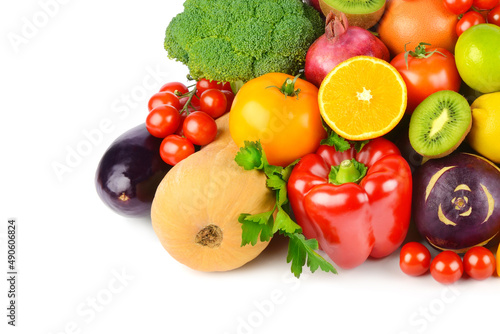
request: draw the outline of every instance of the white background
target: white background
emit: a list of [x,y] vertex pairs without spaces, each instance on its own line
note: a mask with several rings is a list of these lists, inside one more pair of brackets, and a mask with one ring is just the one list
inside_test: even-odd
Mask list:
[[[198,273],[174,261],[158,242],[148,219],[129,219],[118,216],[102,203],[95,192],[94,175],[99,159],[112,141],[122,133],[145,120],[147,99],[166,81],[185,81],[186,67],[168,59],[163,48],[164,31],[171,18],[183,9],[181,0],[102,1],[54,0],[50,16],[44,14],[41,4],[51,1],[2,1],[0,6],[1,44],[0,80],[1,148],[0,234],[2,279],[0,284],[1,332],[38,334],[73,333],[320,333],[475,333],[498,328],[498,307],[500,299],[500,279],[496,277],[480,282],[464,278],[451,286],[440,285],[430,277],[410,278],[399,271],[398,253],[379,261],[370,260],[358,268],[334,275],[317,272],[312,275],[306,272],[300,280],[292,278],[286,260],[286,242],[278,238],[254,261],[240,269],[225,273]],[[6,221],[12,217],[18,219],[18,327],[7,326],[6,237]],[[107,119],[112,129],[104,134],[70,170],[58,177],[53,168],[54,163],[65,164],[69,153],[87,140],[85,134],[99,128]],[[14,36],[25,39],[16,46],[9,40]],[[160,83],[152,81],[151,71],[162,77]],[[28,22],[35,23],[36,30],[27,28]]]

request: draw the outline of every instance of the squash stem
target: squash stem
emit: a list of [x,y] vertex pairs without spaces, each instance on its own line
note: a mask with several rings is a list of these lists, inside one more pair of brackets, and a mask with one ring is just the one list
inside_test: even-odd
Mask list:
[[195,243],[211,248],[215,248],[220,246],[222,242],[223,238],[223,234],[221,228],[218,226],[213,224],[209,224],[202,229],[198,232],[195,238]]

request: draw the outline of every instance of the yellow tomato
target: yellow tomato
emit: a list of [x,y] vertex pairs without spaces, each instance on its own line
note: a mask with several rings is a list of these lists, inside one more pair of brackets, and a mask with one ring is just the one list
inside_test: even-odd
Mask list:
[[318,90],[313,84],[301,79],[296,79],[292,76],[281,73],[269,73],[249,81],[243,85],[236,95],[230,112],[229,119],[230,134],[235,142],[240,147],[244,146],[244,141],[260,141],[269,163],[274,165],[285,166],[307,154],[315,151],[319,146],[321,140],[327,136],[323,127],[318,105]]

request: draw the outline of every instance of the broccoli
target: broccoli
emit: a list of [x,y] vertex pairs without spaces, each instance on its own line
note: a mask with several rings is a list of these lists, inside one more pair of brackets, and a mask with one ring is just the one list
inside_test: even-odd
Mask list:
[[324,22],[317,11],[299,0],[185,0],[184,11],[173,18],[167,27],[164,45],[169,57],[187,65],[191,76],[195,79],[205,78],[211,80],[235,82],[240,81],[244,82],[269,72],[280,72],[296,75],[303,66],[307,49],[324,31]]

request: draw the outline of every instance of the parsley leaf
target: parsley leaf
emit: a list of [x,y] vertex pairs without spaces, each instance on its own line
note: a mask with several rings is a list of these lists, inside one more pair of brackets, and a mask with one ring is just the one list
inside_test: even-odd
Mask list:
[[339,152],[343,152],[351,148],[351,146],[349,142],[345,139],[341,137],[336,133],[332,130],[331,129],[328,133],[328,137],[327,138],[322,140],[320,143],[322,145],[334,146],[336,151]]
[[283,170],[281,173],[282,176],[284,181],[287,182],[289,178],[294,166],[301,160],[297,159],[285,168]]
[[[275,192],[276,202],[275,207],[270,211],[252,215],[245,213],[240,214],[238,220],[242,225],[242,246],[249,244],[254,245],[260,240],[263,241],[268,241],[276,232],[285,235],[289,238],[289,248],[287,258],[288,263],[292,262],[291,269],[295,276],[299,277],[302,272],[302,268],[306,263],[309,268],[313,272],[320,268],[325,271],[336,273],[335,268],[315,251],[318,247],[318,242],[314,239],[306,240],[302,233],[302,229],[290,216],[290,211],[287,193],[287,183],[293,168],[300,161],[297,160],[285,168],[278,166],[270,165],[268,162],[260,142],[251,142],[245,141],[245,146],[240,149],[235,158],[236,163],[246,170],[258,169],[263,171],[267,177],[266,186],[270,189]],[[276,211],[276,218],[273,217]]]
[[302,231],[301,227],[291,219],[288,213],[284,210],[280,208],[279,207],[275,220],[273,230],[274,233],[278,231],[286,233],[301,233]]
[[336,269],[334,268],[332,264],[328,262],[315,251],[318,249],[318,244],[317,240],[313,239],[306,240],[302,234],[296,233],[291,234],[286,234],[289,238],[287,261],[288,263],[292,262],[291,266],[293,274],[298,278],[302,272],[302,268],[306,263],[312,273],[314,273],[319,267],[323,271],[328,272],[337,273]]
[[353,147],[359,153],[362,149],[370,140],[358,141],[351,141],[347,140],[340,136],[327,125],[323,121],[323,126],[327,133],[327,138],[322,140],[319,144],[324,145],[333,146],[337,152],[343,152]]
[[278,191],[286,187],[286,183],[280,176],[276,175],[272,175],[267,179],[266,183],[267,187],[271,189],[272,190],[276,190]]
[[259,170],[263,168],[264,164],[267,164],[267,161],[264,161],[265,157],[261,154],[262,150],[262,146],[261,146],[260,142],[254,142],[244,141],[245,146],[240,149],[236,155],[235,160],[239,166],[243,167],[246,170],[250,170],[255,169]]
[[354,146],[355,150],[359,153],[362,149],[369,141],[370,140],[366,140],[362,141],[357,141],[353,142],[354,144]]
[[259,239],[259,235],[261,241],[269,241],[274,233],[273,228],[273,217],[274,207],[272,211],[252,215],[244,213],[239,216],[238,220],[242,225],[242,241],[241,246],[244,246],[248,244],[255,245]]

